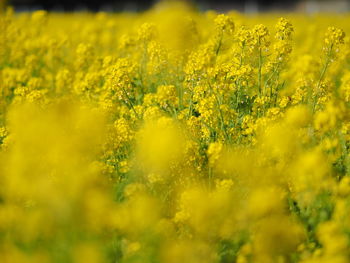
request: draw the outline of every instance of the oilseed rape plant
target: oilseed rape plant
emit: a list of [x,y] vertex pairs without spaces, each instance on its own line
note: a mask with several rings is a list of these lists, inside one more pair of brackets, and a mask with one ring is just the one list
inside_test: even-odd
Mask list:
[[201,12],[182,2],[162,2],[144,13],[48,13],[44,11],[17,14],[8,7],[0,15],[0,263],[99,263],[110,262],[133,263],[295,263],[350,263],[350,48],[350,17],[346,15],[331,15],[271,14],[245,15],[235,12],[220,14],[213,11]]

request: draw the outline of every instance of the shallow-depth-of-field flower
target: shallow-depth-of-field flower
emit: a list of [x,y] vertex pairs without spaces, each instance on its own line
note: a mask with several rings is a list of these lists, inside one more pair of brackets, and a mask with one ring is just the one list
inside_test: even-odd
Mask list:
[[38,262],[67,263],[141,262],[228,263],[349,262],[350,241],[350,69],[349,16],[287,14],[282,18],[275,14],[248,16],[234,12],[219,14],[213,11],[199,12],[184,2],[164,1],[144,13],[52,13],[41,11],[30,13],[16,13],[10,8],[0,11],[0,263]]

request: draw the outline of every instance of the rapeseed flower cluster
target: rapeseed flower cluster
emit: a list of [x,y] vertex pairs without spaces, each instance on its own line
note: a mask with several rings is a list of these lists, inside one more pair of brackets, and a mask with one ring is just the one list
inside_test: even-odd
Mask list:
[[316,15],[312,17],[293,14],[281,18],[276,14],[247,16],[234,12],[219,14],[213,11],[200,12],[182,2],[162,2],[144,13],[82,13],[62,14],[42,11],[15,14],[10,8],[0,13],[0,262],[9,263],[35,262],[52,263],[154,262],[215,263],[350,262],[350,110],[350,20],[348,16]]

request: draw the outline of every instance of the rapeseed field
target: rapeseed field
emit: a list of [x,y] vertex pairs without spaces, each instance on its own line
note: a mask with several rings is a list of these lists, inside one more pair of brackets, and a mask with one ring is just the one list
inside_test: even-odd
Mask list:
[[201,12],[184,3],[162,2],[144,13],[52,13],[44,11],[16,13],[10,8],[0,14],[0,262],[5,263],[180,263],[350,263],[350,55],[350,15],[263,14],[247,15],[232,11],[222,15],[213,11]]

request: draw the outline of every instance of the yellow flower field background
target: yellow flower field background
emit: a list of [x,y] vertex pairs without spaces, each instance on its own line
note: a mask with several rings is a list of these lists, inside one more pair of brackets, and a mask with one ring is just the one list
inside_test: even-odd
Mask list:
[[143,13],[48,13],[44,11],[29,13],[15,13],[9,8],[0,15],[0,263],[50,262],[57,263],[97,263],[101,262],[144,263],[273,263],[345,263],[350,261],[350,38],[350,15],[263,14],[245,15],[235,12],[220,14],[213,11],[201,12],[183,3],[163,2]]

